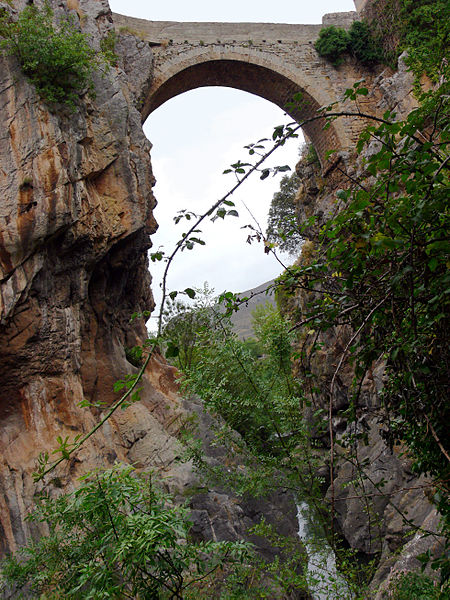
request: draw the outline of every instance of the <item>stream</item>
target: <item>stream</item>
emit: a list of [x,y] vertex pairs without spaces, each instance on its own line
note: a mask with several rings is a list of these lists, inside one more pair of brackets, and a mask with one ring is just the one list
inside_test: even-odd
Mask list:
[[307,573],[309,590],[314,600],[352,600],[354,597],[342,575],[337,570],[334,551],[328,543],[320,526],[313,520],[314,512],[306,501],[302,501],[297,504],[298,535],[306,550],[308,557]]

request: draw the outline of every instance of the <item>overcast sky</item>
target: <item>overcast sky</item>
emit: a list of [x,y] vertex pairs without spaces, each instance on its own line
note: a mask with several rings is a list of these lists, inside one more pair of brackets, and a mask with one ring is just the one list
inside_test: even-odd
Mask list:
[[[233,183],[232,175],[221,174],[230,163],[248,158],[243,146],[264,137],[270,137],[274,126],[290,121],[278,107],[256,96],[229,88],[201,88],[173,98],[152,113],[145,123],[144,130],[153,145],[151,156],[153,168],[157,181],[154,191],[158,202],[155,215],[160,227],[152,239],[155,248],[162,246],[170,253],[185,228],[185,224],[173,225],[173,217],[178,210],[186,209],[201,213],[223,195]],[[240,201],[245,201],[264,229],[271,199],[279,186],[279,177],[261,182],[257,179],[244,185],[233,198],[241,218],[230,217],[224,222],[209,224],[203,228],[204,247],[180,253],[170,272],[169,288],[179,290],[188,287],[202,287],[205,280],[219,293],[225,290],[242,291],[258,285],[278,275],[282,269],[272,256],[265,255],[261,244],[248,245],[246,241],[248,233],[242,226],[253,221]],[[197,0],[170,0],[163,2],[136,0],[110,0],[111,9],[115,12],[150,20],[297,23],[321,23],[324,13],[354,10],[353,0],[277,0],[229,0],[225,1]],[[300,140],[293,140],[278,153],[271,164],[289,164],[293,169],[297,160]],[[154,280],[152,288],[157,299],[163,265],[151,263],[150,267]]]

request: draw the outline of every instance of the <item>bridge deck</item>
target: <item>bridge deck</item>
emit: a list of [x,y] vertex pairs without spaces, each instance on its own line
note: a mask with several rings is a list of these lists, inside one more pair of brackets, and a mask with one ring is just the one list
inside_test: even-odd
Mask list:
[[[236,23],[200,22],[150,21],[113,13],[113,17],[116,28],[120,31],[121,28],[127,29],[147,41],[158,43],[166,41],[185,42],[229,43],[247,41],[268,41],[305,43],[316,39],[323,25],[316,25],[261,23]],[[355,13],[338,13],[339,19],[332,19],[333,23],[345,26],[353,20]],[[328,19],[324,20],[328,23]]]

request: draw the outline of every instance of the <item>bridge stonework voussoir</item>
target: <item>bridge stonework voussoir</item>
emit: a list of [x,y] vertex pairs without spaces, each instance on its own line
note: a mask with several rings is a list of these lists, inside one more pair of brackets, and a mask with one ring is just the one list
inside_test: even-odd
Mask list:
[[[167,100],[186,91],[205,86],[224,86],[243,90],[260,96],[276,104],[298,122],[316,117],[318,108],[341,100],[345,90],[367,74],[349,61],[336,69],[319,56],[314,48],[314,43],[320,33],[321,25],[301,25],[254,23],[186,23],[149,21],[113,14],[115,26],[119,34],[126,33],[131,34],[150,44],[154,55],[153,70],[142,89],[146,90],[141,111],[143,120],[152,112]],[[324,119],[304,124],[304,130],[314,145],[324,166],[327,150],[347,150],[353,146],[360,131],[364,125],[363,121],[352,118],[340,118],[324,131]],[[288,104],[299,91],[302,95],[302,103],[295,108],[288,108]],[[353,108],[341,102],[340,109]],[[353,15],[347,15],[346,22],[350,23]],[[342,23],[342,19],[337,15],[337,22]]]

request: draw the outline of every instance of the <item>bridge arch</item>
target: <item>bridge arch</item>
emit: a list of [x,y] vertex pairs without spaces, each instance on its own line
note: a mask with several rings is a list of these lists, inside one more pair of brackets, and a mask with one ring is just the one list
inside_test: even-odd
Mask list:
[[[321,107],[320,98],[314,97],[300,84],[289,77],[282,66],[267,65],[267,61],[257,58],[250,61],[239,54],[228,53],[225,59],[203,54],[200,61],[198,56],[192,57],[190,61],[180,61],[165,71],[162,77],[154,81],[145,100],[142,112],[143,119],[168,100],[187,91],[202,87],[219,86],[234,88],[257,95],[275,104],[291,116],[294,121],[301,122],[317,115],[317,109]],[[303,130],[311,140],[323,162],[327,151],[345,146],[345,140],[339,138],[339,134],[334,126],[324,130],[324,119],[304,124]],[[287,107],[297,93],[303,94],[301,104],[295,109]]]
[[[230,87],[255,94],[277,105],[295,120],[301,122],[317,115],[317,108],[336,102],[342,97],[345,90],[363,77],[364,73],[354,65],[346,64],[337,69],[318,56],[313,45],[321,29],[321,25],[297,25],[258,23],[190,23],[149,21],[113,14],[115,25],[119,32],[126,30],[151,46],[153,54],[152,70],[143,86],[142,119],[146,119],[150,113],[174,96],[200,87],[215,86]],[[327,150],[347,149],[352,146],[363,124],[351,119],[342,118],[335,121],[324,131],[324,118],[304,125],[303,129],[314,145],[324,166]],[[355,13],[343,13],[344,17],[332,14],[328,16],[341,19],[335,23],[349,27]],[[294,109],[286,106],[299,91],[302,95],[301,105]]]

